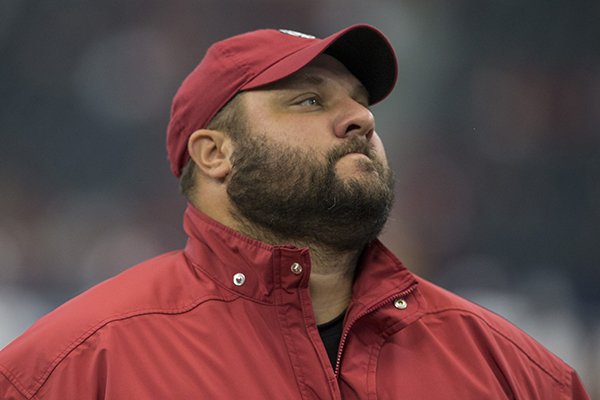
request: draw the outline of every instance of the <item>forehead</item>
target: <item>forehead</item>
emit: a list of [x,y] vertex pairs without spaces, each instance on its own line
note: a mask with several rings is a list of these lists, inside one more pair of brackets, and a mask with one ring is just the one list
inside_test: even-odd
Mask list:
[[293,74],[276,82],[267,85],[261,88],[263,90],[272,90],[300,88],[306,86],[315,85],[340,84],[347,87],[354,95],[369,99],[369,95],[367,90],[361,83],[343,64],[333,57],[325,54],[321,54],[301,69]]

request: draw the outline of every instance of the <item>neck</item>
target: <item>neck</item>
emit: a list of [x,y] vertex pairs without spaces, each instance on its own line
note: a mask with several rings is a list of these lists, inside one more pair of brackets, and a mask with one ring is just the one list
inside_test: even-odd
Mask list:
[[320,244],[291,238],[283,238],[238,218],[235,229],[257,240],[274,245],[283,244],[289,244],[299,247],[309,247],[311,255],[311,274],[309,284],[313,307],[317,324],[328,322],[343,313],[349,305],[352,294],[352,286],[354,274],[362,249],[352,250],[340,250]]
[[354,274],[357,265],[361,250],[346,251],[342,252],[324,248],[317,246],[309,246],[311,250],[311,258],[312,264],[310,282],[309,281],[312,302],[317,324],[321,324],[330,321],[345,311],[349,305],[352,295],[352,286]]

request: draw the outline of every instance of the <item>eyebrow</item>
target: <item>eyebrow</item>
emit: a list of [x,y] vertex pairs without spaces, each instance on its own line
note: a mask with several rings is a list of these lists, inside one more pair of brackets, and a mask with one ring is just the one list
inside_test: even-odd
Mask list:
[[[308,73],[303,73],[301,72],[287,77],[279,81],[273,83],[269,86],[273,89],[298,88],[309,86],[326,86],[326,79],[318,75]],[[370,98],[369,93],[365,87],[359,83],[352,87],[351,92],[351,97],[356,100],[366,99],[368,105],[370,103]]]

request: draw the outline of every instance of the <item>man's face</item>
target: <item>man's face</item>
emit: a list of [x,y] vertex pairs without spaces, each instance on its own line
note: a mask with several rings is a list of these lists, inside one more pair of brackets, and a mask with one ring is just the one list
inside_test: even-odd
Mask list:
[[368,108],[367,92],[354,76],[338,61],[329,56],[323,55],[292,76],[262,89],[243,93],[242,101],[246,122],[244,131],[233,133],[235,151],[232,158],[233,168],[228,183],[228,193],[235,208],[234,215],[282,239],[325,244],[341,250],[357,249],[376,238],[386,221],[393,198],[393,178],[386,159],[382,144],[374,130],[374,119]]

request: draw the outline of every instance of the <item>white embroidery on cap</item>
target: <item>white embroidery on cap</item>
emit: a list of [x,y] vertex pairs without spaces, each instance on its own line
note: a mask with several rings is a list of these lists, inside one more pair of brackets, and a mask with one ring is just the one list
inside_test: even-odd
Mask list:
[[316,37],[312,35],[310,35],[292,30],[284,29],[279,29],[279,31],[285,34],[286,34],[302,38],[307,39],[316,39]]

